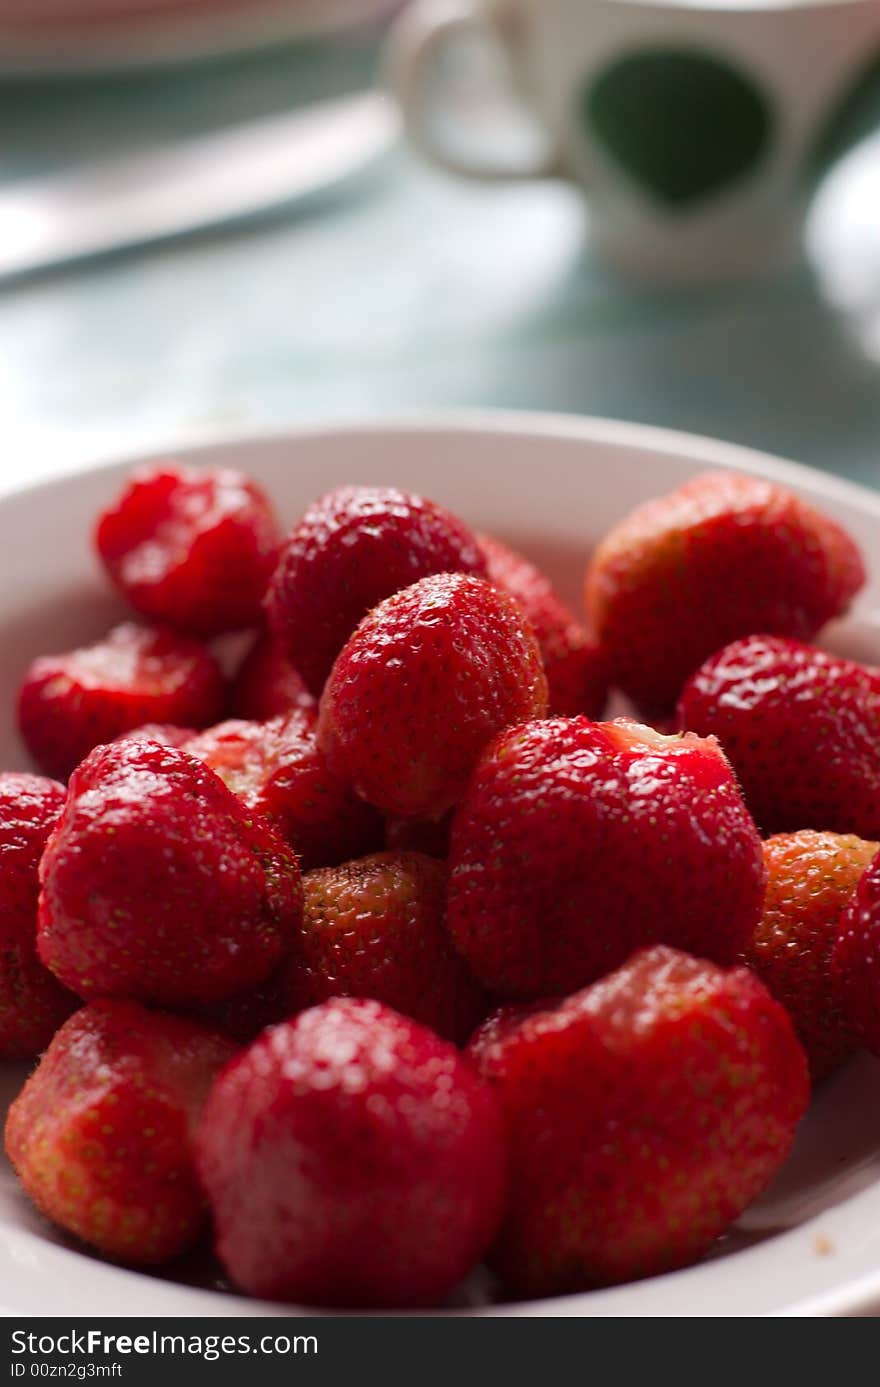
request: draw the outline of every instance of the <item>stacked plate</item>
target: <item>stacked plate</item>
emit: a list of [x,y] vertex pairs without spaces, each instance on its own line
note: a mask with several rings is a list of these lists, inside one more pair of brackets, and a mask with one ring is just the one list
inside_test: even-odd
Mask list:
[[250,50],[376,22],[396,8],[395,0],[29,0],[24,7],[19,0],[0,0],[0,75],[46,75],[107,70],[198,59]]

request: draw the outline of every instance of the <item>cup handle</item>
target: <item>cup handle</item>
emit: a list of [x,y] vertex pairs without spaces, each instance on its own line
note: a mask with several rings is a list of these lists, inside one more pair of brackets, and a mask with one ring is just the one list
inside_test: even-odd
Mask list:
[[[483,36],[501,55],[515,88],[515,60],[503,10],[481,13],[463,0],[419,0],[405,10],[391,30],[386,53],[386,70],[389,87],[400,105],[408,138],[423,155],[449,172],[480,180],[532,179],[552,176],[561,172],[558,155],[522,101],[516,100],[518,126],[527,132],[530,149],[504,155],[487,140],[481,150],[463,113],[458,121],[449,111],[452,103],[444,103],[441,77],[439,104],[447,108],[441,117],[431,110],[430,89],[436,89],[442,55],[456,38]],[[501,114],[495,129],[505,120]]]

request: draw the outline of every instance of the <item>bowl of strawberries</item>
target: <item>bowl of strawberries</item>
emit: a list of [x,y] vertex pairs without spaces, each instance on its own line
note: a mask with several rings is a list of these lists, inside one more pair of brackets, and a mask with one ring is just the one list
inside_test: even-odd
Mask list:
[[707,440],[604,421],[489,415],[303,431],[95,467],[0,499],[3,767],[0,773],[0,1048],[7,1155],[0,1182],[0,1273],[7,1312],[241,1316],[399,1310],[468,1315],[822,1315],[868,1313],[880,1303],[880,1067],[880,633],[873,618],[880,582],[872,570],[880,497],[812,470]]

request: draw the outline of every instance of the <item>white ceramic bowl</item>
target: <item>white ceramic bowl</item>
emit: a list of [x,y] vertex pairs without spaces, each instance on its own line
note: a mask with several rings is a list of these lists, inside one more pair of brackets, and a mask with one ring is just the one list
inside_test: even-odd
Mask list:
[[[338,428],[205,446],[185,452],[192,462],[241,466],[269,488],[288,520],[318,493],[339,482],[403,484],[446,503],[478,528],[492,530],[537,557],[575,601],[586,557],[598,537],[631,506],[709,467],[749,471],[787,484],[843,522],[872,558],[880,531],[880,496],[812,470],[707,440],[629,425],[522,414]],[[864,1055],[821,1087],[784,1173],[710,1258],[696,1267],[636,1284],[528,1305],[482,1306],[479,1285],[460,1296],[458,1313],[573,1316],[715,1316],[872,1314],[880,1305],[880,1064]],[[0,503],[0,764],[12,769],[27,765],[14,728],[13,703],[17,682],[29,658],[98,635],[121,609],[104,584],[89,550],[89,534],[97,510],[113,496],[132,459],[8,494]],[[35,1216],[5,1165],[0,1173],[0,1309],[22,1315],[68,1314],[262,1316],[292,1311],[210,1289],[210,1274],[188,1268],[189,1285],[119,1269],[72,1247]],[[874,572],[854,617],[827,636],[833,647],[880,661],[880,573]],[[8,1101],[22,1081],[22,1066],[0,1065],[0,1099]]]

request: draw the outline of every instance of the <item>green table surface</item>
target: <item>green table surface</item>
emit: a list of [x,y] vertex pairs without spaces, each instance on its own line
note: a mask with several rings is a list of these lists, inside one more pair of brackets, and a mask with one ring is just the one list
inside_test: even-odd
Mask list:
[[[604,274],[590,253],[588,207],[574,190],[557,182],[487,186],[459,183],[427,168],[401,147],[368,174],[319,203],[245,228],[220,230],[174,245],[153,247],[0,288],[0,397],[4,434],[0,479],[6,483],[78,465],[92,456],[168,447],[206,433],[282,427],[299,422],[468,406],[564,410],[672,426],[750,444],[880,485],[880,143],[863,147],[825,188],[812,230],[813,261],[779,279],[686,294],[646,292]],[[293,49],[189,71],[103,81],[0,85],[0,181],[68,168],[98,153],[222,124],[362,85],[374,68],[373,45],[350,42],[318,55]]]

